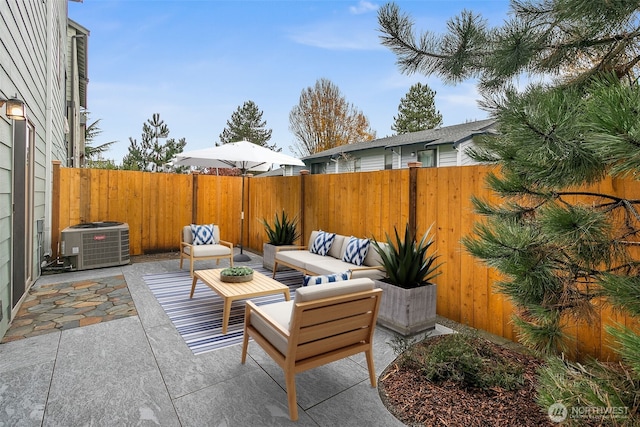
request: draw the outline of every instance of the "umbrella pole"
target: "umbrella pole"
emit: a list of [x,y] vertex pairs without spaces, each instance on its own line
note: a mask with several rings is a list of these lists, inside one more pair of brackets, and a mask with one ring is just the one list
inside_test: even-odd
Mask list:
[[243,230],[244,220],[244,199],[245,177],[246,173],[243,170],[242,177],[242,193],[241,222],[240,248],[240,253],[233,257],[234,262],[246,262],[251,260],[249,256],[243,253],[243,234],[244,234]]

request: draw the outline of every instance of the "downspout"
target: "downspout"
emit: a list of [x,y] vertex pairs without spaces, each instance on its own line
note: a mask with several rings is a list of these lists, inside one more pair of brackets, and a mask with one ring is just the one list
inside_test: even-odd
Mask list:
[[53,6],[54,2],[46,1],[46,65],[45,94],[45,175],[45,225],[43,246],[50,254],[55,251],[51,247],[51,237],[52,231],[51,227],[52,209],[52,191],[51,186],[53,173],[52,162],[52,110],[53,94],[53,43],[54,19]]

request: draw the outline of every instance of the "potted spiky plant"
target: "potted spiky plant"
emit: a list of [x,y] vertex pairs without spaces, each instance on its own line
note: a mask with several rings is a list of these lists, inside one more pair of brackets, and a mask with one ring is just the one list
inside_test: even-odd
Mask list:
[[436,314],[437,286],[432,280],[440,274],[438,270],[442,263],[436,263],[439,256],[430,250],[435,242],[430,236],[431,226],[418,242],[412,234],[407,223],[403,240],[399,237],[398,231],[394,227],[395,241],[386,233],[386,243],[380,243],[373,239],[372,243],[373,247],[380,256],[386,273],[386,278],[377,281],[377,286],[383,289],[383,293],[378,316],[378,323],[405,336],[435,328]]
[[[301,236],[298,230],[298,222],[297,217],[290,218],[283,209],[280,216],[276,214],[272,225],[265,219],[262,220],[268,240],[268,242],[263,244],[263,267],[272,271],[275,263],[276,247],[285,246],[293,246],[295,241]],[[279,266],[278,271],[287,269],[287,267]]]

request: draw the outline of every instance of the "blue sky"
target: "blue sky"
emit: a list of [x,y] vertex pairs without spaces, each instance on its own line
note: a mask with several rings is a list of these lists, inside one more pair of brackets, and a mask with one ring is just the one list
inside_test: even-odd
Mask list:
[[[84,0],[83,4],[69,1],[69,17],[90,30],[88,49],[88,107],[91,121],[101,119],[100,126],[103,131],[95,144],[114,140],[118,141],[105,156],[119,164],[128,150],[130,136],[140,140],[143,123],[157,112],[169,127],[171,138],[187,138],[186,151],[215,145],[233,112],[250,99],[263,111],[266,128],[273,130],[271,141],[289,155],[296,139],[289,130],[289,113],[298,103],[301,92],[324,77],[337,85],[345,99],[366,115],[378,138],[392,135],[391,127],[401,99],[415,82],[427,83],[436,93],[436,108],[442,113],[445,126],[488,117],[477,105],[478,95],[473,80],[453,87],[445,85],[436,77],[400,74],[395,56],[380,44],[376,10],[386,2],[351,0],[330,1],[320,0],[231,1],[217,0]],[[508,0],[401,0],[395,2],[414,19],[417,30],[445,32],[447,20],[466,8],[480,13],[492,23],[498,24],[507,17]]]

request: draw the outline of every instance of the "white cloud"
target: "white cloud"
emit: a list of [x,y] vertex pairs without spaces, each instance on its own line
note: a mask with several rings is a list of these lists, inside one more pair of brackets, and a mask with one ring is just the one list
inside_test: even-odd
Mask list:
[[350,13],[355,14],[363,14],[372,11],[376,11],[378,8],[378,6],[370,2],[363,0],[361,0],[358,4],[357,6],[353,6],[349,7],[349,9]]
[[378,50],[383,48],[379,42],[377,34],[370,28],[360,28],[351,22],[340,21],[319,23],[301,28],[294,29],[290,32],[289,37],[298,44],[330,50]]

